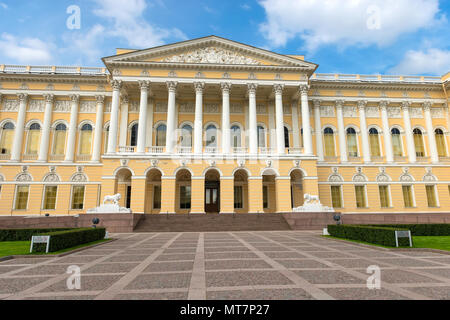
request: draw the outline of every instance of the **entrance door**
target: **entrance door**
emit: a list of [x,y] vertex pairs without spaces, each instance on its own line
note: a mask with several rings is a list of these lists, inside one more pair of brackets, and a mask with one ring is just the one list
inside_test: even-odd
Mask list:
[[205,211],[208,213],[218,213],[219,211],[219,187],[217,186],[205,186]]

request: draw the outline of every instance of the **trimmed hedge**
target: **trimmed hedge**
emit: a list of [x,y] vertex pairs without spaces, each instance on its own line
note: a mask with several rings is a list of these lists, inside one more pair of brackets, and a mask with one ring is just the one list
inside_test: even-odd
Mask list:
[[[356,225],[328,225],[328,231],[331,236],[339,238],[354,240],[386,246],[394,247],[396,246],[395,235],[395,231],[409,231],[405,228],[391,227],[393,228],[385,227],[374,226]],[[408,238],[399,238],[399,246],[409,246],[409,242]]]
[[370,225],[373,226],[393,228],[404,228],[410,230],[413,236],[450,236],[450,224],[406,224],[402,225],[401,224],[397,225]]
[[[46,236],[50,236],[49,252],[53,252],[62,250],[68,248],[74,247],[79,245],[96,241],[104,239],[106,231],[106,228],[81,228],[79,229],[74,229],[62,231],[42,233],[38,235]],[[32,252],[45,252],[45,244],[43,245],[35,245]]]
[[50,232],[55,232],[69,230],[71,229],[67,228],[54,228],[52,229],[0,229],[0,242],[5,241],[29,241],[33,235]]

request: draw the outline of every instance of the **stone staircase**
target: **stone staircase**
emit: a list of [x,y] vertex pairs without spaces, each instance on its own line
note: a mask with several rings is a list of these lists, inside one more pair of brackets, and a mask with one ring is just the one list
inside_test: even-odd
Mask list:
[[134,231],[135,232],[207,232],[230,231],[271,231],[292,230],[282,214],[265,214],[202,214],[180,215],[167,215],[163,214],[155,215],[146,214],[141,218]]

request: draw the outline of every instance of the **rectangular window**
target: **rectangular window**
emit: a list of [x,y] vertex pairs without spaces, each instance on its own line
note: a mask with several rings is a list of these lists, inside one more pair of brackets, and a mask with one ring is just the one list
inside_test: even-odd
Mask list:
[[43,210],[55,210],[56,206],[57,188],[57,186],[45,186],[44,191],[44,197]]
[[437,202],[436,197],[435,186],[426,186],[426,196],[427,194],[428,207],[437,207]]
[[388,208],[390,207],[390,203],[389,188],[388,186],[379,186],[380,202],[381,207],[384,208]]
[[127,186],[126,201],[126,208],[131,208],[131,198],[132,190],[131,186]]
[[342,208],[342,202],[341,187],[339,186],[331,186],[332,204],[333,208]]
[[412,187],[410,186],[402,186],[403,195],[404,203],[405,208],[410,208],[414,207],[413,200],[412,191]]
[[335,155],[334,136],[334,134],[324,134],[325,148],[325,156],[328,157],[334,157]]
[[243,190],[242,186],[235,186],[234,189],[234,208],[237,209],[242,209],[243,207]]
[[191,187],[189,186],[180,186],[180,209],[190,209],[191,207]]
[[154,186],[153,193],[153,208],[156,209],[161,209],[161,186],[157,185],[159,186]]
[[16,210],[25,210],[27,209],[27,205],[29,192],[29,186],[17,186],[16,189],[15,209]]
[[357,208],[366,208],[366,201],[365,190],[365,186],[355,186],[356,202]]
[[84,205],[84,200],[85,186],[73,186],[72,189],[72,202],[71,209],[74,210],[79,210],[83,209]]
[[263,208],[266,209],[269,207],[268,194],[268,186],[263,186]]

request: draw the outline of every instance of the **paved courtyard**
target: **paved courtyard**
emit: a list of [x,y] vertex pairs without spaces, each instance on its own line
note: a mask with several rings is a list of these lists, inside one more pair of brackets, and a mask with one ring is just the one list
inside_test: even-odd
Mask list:
[[[425,252],[392,252],[321,238],[318,232],[298,231],[274,232],[165,233],[129,234],[118,234],[112,235],[119,240],[63,257],[51,258],[23,258],[0,262],[0,299],[201,299],[283,299],[450,299],[450,255]],[[68,266],[77,265],[81,268],[81,290],[68,290],[66,283]],[[365,270],[372,265],[378,265],[381,269],[381,290],[367,290],[366,282],[369,275]]]

